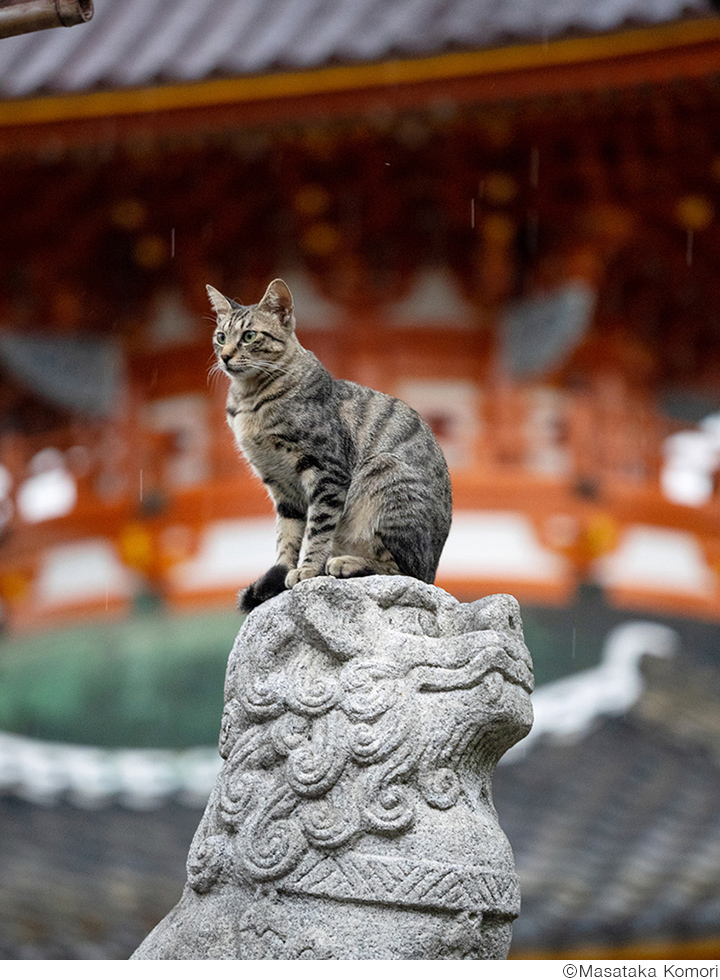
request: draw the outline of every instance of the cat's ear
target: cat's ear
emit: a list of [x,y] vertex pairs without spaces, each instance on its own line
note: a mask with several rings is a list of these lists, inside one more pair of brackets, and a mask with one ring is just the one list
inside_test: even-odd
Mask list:
[[210,302],[218,320],[229,317],[232,312],[233,308],[230,300],[212,286],[208,284],[206,288]]
[[292,296],[288,287],[282,279],[275,279],[269,285],[258,307],[267,310],[280,318],[283,325],[289,328],[292,322],[293,304]]

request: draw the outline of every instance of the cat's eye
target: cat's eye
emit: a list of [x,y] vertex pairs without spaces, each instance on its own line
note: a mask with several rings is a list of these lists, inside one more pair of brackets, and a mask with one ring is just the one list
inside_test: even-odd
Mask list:
[[253,330],[244,331],[241,337],[241,341],[244,343],[249,343],[257,337],[257,332]]
[[223,331],[218,331],[215,336],[216,342],[221,345],[225,344],[226,339],[226,335]]

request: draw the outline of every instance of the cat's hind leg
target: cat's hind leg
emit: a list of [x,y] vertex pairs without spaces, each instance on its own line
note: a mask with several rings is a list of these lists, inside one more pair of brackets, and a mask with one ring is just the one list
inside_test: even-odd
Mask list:
[[400,574],[400,570],[393,557],[376,534],[371,541],[356,542],[347,547],[348,554],[341,554],[329,559],[326,564],[326,574],[339,578],[346,578],[366,576],[375,574],[390,575]]
[[[392,574],[408,575],[429,583],[433,582],[442,549],[450,528],[451,506],[451,488],[443,457],[408,461],[392,453],[381,453],[369,460],[356,477],[348,497],[348,505],[344,520],[350,538],[363,540],[370,534],[382,544],[383,554],[373,555],[374,560],[386,561],[389,554],[395,566]],[[355,553],[355,548],[349,548],[347,553]]]
[[391,528],[382,528],[379,532],[384,543],[397,558],[400,574],[407,575],[431,584],[434,582],[441,548],[447,531],[440,541],[438,533],[434,529],[418,525],[400,526],[396,524]]
[[365,492],[363,475],[361,472],[350,489],[346,508],[339,523],[333,542],[333,555],[326,562],[325,573],[336,578],[350,578],[377,574],[386,575],[399,575],[400,570],[392,555],[376,531],[380,518],[380,500],[377,495]]

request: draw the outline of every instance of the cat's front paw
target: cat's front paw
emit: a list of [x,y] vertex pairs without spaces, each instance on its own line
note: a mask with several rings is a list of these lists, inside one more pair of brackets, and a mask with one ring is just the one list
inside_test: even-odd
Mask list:
[[321,572],[321,568],[313,565],[305,565],[299,568],[291,569],[287,574],[285,578],[285,587],[289,589],[293,588],[299,581],[318,576]]
[[358,556],[346,555],[332,558],[327,563],[326,570],[328,575],[338,578],[347,578],[367,576],[378,573],[379,569],[373,568],[367,560]]

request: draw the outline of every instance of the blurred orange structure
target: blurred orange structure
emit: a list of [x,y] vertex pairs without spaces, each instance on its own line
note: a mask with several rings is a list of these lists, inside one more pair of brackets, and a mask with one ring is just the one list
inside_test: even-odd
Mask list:
[[[7,623],[15,630],[89,613],[114,614],[144,593],[177,607],[231,601],[234,590],[262,571],[272,558],[271,508],[263,490],[239,461],[223,419],[224,386],[208,384],[210,346],[206,281],[247,303],[257,301],[270,277],[284,275],[295,293],[300,337],[335,374],[395,393],[418,407],[432,423],[452,466],[456,526],[437,582],[463,598],[507,589],[526,601],[565,602],[580,581],[599,581],[618,604],[720,618],[720,500],[713,484],[720,457],[711,416],[720,403],[718,300],[720,141],[716,131],[720,23],[712,15],[598,35],[545,38],[485,49],[202,80],[130,88],[29,95],[0,102],[0,195],[3,217],[0,351],[3,391],[0,593]],[[105,404],[93,415],[62,402],[41,351],[51,342],[91,342],[118,351],[123,367]],[[45,473],[67,488],[63,513],[34,513],[27,485]],[[93,37],[109,42],[113,25],[97,12]],[[695,445],[673,468],[672,446]]]

